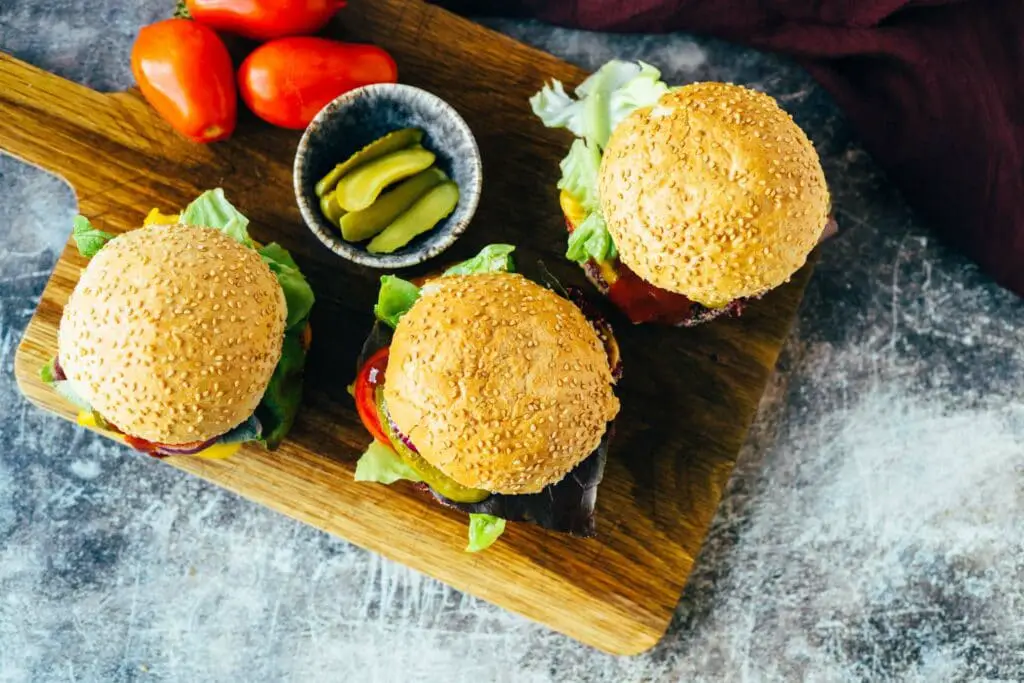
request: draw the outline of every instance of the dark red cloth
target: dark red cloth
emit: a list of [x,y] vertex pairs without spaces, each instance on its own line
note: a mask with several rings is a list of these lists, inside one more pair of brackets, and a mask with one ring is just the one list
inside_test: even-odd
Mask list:
[[1024,296],[1024,0],[522,0],[448,0],[442,3],[462,13],[534,17],[556,24],[603,31],[654,32],[681,31],[706,34],[793,56],[833,95],[859,133],[865,145],[913,205],[937,231],[972,257],[1001,284]]

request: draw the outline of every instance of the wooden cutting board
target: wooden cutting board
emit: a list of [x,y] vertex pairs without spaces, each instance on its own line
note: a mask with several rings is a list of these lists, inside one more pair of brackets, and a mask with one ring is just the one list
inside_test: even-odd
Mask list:
[[[349,264],[326,250],[303,225],[292,191],[291,168],[299,133],[274,129],[245,114],[232,140],[211,146],[193,145],[174,134],[134,91],[103,95],[0,54],[0,148],[67,179],[76,191],[81,211],[106,231],[136,229],[152,206],[175,211],[206,189],[219,186],[251,220],[255,239],[280,241],[295,255],[317,293],[304,407],[289,440],[275,453],[250,447],[226,462],[173,457],[167,463],[609,652],[630,655],[651,648],[664,633],[698,553],[801,298],[810,268],[755,305],[739,320],[719,321],[693,330],[616,325],[626,367],[619,391],[623,407],[598,503],[598,538],[582,541],[527,525],[511,525],[502,540],[484,554],[464,554],[466,518],[429,502],[405,486],[360,485],[353,481],[354,461],[369,441],[345,388],[354,376],[354,361],[369,325],[380,273]],[[352,0],[331,32],[345,39],[378,43],[396,56],[402,81],[431,90],[454,104],[474,130],[483,155],[485,184],[480,209],[470,229],[446,257],[461,258],[496,240],[520,245],[519,260],[541,258],[565,281],[583,283],[579,272],[561,258],[566,241],[554,186],[570,139],[560,131],[546,130],[533,118],[526,99],[550,76],[575,85],[585,76],[579,69],[435,7],[399,0]],[[25,395],[41,407],[73,420],[74,410],[38,380],[38,370],[56,352],[56,332],[63,307],[86,262],[68,242],[16,354],[16,376]]]

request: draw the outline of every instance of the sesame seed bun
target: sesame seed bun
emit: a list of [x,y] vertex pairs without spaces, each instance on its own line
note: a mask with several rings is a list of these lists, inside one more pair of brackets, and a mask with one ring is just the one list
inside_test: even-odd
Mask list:
[[619,408],[607,355],[594,328],[573,303],[517,274],[498,273],[440,278],[426,287],[422,296],[399,323],[395,331],[385,377],[384,396],[390,416],[400,430],[410,438],[424,458],[461,485],[497,493],[520,494],[536,492],[560,479],[595,450]]
[[101,416],[127,434],[153,442],[172,445],[214,439],[249,418],[258,406],[281,354],[287,308],[282,289],[260,255],[217,230],[181,225],[144,227],[124,234],[107,243],[91,260],[64,309],[58,337],[60,363],[77,390]]
[[770,96],[738,86],[720,83],[695,83],[665,94],[655,106],[636,110],[614,130],[603,157],[599,175],[601,207],[623,263],[648,282],[715,309],[739,298],[757,296],[783,283],[804,264],[826,225],[830,202],[824,175],[817,153],[807,136]]

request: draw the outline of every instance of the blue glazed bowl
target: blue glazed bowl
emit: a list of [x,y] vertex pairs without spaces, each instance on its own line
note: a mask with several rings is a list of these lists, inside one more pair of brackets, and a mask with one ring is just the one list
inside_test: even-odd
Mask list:
[[[323,244],[340,256],[362,265],[384,269],[395,269],[416,265],[439,254],[449,247],[467,227],[477,208],[482,186],[482,166],[478,147],[470,128],[453,107],[432,93],[405,84],[375,84],[356,89],[338,97],[317,114],[305,131],[299,143],[294,163],[293,182],[297,201],[306,224]],[[423,145],[436,155],[436,165],[458,184],[460,194],[459,203],[453,213],[433,228],[391,254],[370,254],[362,243],[353,243],[343,240],[338,229],[322,215],[314,188],[317,182],[335,166],[366,145],[392,131],[410,127],[424,130]]]

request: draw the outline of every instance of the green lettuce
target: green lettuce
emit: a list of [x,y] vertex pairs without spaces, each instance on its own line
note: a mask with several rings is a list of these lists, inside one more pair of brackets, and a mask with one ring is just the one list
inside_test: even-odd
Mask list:
[[86,216],[78,215],[73,220],[73,238],[81,255],[88,258],[92,257],[108,242],[117,235],[94,228]]
[[71,382],[67,381],[54,381],[51,385],[55,392],[65,400],[74,405],[79,409],[83,411],[91,412],[92,408],[89,402],[83,398],[74,388]]
[[469,552],[478,552],[491,546],[504,532],[506,524],[506,519],[486,514],[470,513],[470,519],[468,531],[468,544],[465,550]]
[[[401,480],[422,483],[422,479],[412,467],[399,457],[393,449],[386,445],[374,440],[369,446],[357,462],[354,477],[355,481],[377,483],[389,485]],[[504,532],[506,524],[505,519],[487,514],[469,513],[469,519],[467,552],[479,552],[491,546]]]
[[411,282],[395,276],[386,275],[381,277],[381,286],[377,302],[374,307],[374,313],[377,318],[393,328],[397,327],[398,322],[402,316],[409,311],[420,295],[420,288]]
[[287,306],[287,318],[286,327],[290,330],[300,326],[304,328],[315,299],[313,290],[288,251],[276,243],[271,243],[257,250],[261,257],[275,275],[284,293]]
[[354,477],[356,481],[390,484],[400,480],[418,482],[423,481],[416,471],[396,454],[393,449],[386,445],[374,440],[360,458],[357,464]]
[[187,206],[178,219],[183,223],[188,225],[209,227],[221,230],[245,246],[254,248],[255,244],[247,232],[249,220],[226,199],[222,188],[217,188],[205,192]]
[[56,358],[53,358],[41,368],[39,374],[41,381],[51,386],[56,381],[56,373],[55,366]]
[[475,257],[453,266],[444,271],[444,275],[467,275],[494,272],[514,272],[514,262],[512,256],[515,246],[506,244],[493,244],[485,247]]
[[591,259],[600,262],[608,262],[617,258],[617,250],[600,211],[593,211],[587,217],[569,236],[566,258],[578,263],[584,263]]
[[[421,294],[421,288],[414,284],[396,276],[386,275],[381,277],[381,286],[378,296],[378,300],[374,307],[374,313],[377,319],[393,328],[397,327],[398,322],[413,306]],[[444,271],[443,275],[468,275],[492,272],[514,272],[514,262],[512,256],[514,245],[494,244],[486,246],[474,257],[451,267]]]
[[624,118],[637,108],[654,105],[670,88],[660,79],[660,71],[647,63],[612,60],[586,79],[575,91],[576,99],[565,92],[563,84],[557,80],[552,80],[530,99],[531,108],[547,128],[567,128],[575,135],[603,149],[613,131]]
[[566,191],[589,212],[598,210],[599,201],[597,184],[601,155],[600,151],[596,146],[589,144],[583,139],[577,139],[573,143],[568,154],[560,163],[562,176],[558,183],[558,188]]
[[267,448],[272,450],[278,447],[293,425],[302,397],[303,373],[306,357],[306,352],[301,342],[302,328],[286,333],[282,347],[282,355],[275,369],[262,400],[256,410],[256,416],[262,425],[262,438]]
[[557,187],[569,194],[589,215],[570,235],[567,253],[569,259],[582,263],[588,260],[606,261],[617,257],[615,245],[599,212],[598,174],[602,153],[613,131],[627,116],[640,107],[653,106],[669,90],[657,68],[645,63],[612,60],[586,79],[575,91],[575,98],[565,92],[563,84],[554,79],[529,100],[533,111],[547,127],[569,129],[577,138],[560,165],[562,176]]

